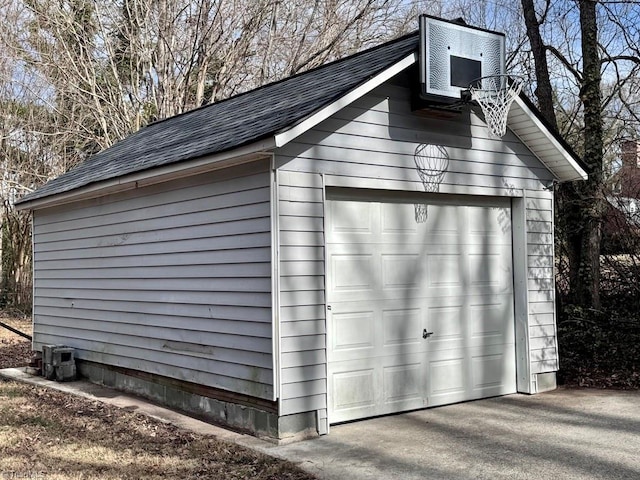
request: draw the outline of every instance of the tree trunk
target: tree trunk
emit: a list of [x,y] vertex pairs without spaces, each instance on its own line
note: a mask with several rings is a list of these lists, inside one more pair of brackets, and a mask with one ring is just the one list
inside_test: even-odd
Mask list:
[[[600,308],[600,250],[602,217],[604,208],[603,173],[603,140],[600,59],[598,48],[598,31],[596,19],[596,2],[592,0],[579,0],[583,70],[580,80],[580,99],[584,108],[584,159],[589,177],[588,181],[563,184],[558,190],[556,212],[559,239],[562,246],[560,256],[566,255],[569,268],[568,278],[569,290],[568,301],[586,308]],[[528,35],[534,59],[537,85],[536,94],[541,112],[547,121],[557,129],[557,123],[553,103],[553,93],[546,56],[547,49],[542,40],[533,0],[521,0]]]
[[571,298],[573,302],[586,307],[600,309],[600,254],[602,218],[605,204],[603,185],[603,136],[600,56],[598,46],[598,32],[596,16],[596,2],[592,0],[579,0],[580,15],[583,74],[580,96],[584,109],[584,160],[589,178],[586,182],[581,182],[576,189],[578,194],[573,205],[568,206],[576,209],[576,215],[569,214],[569,218],[577,220],[577,225],[567,225],[569,247],[572,253],[574,264],[570,280]]
[[[533,0],[521,0],[526,29],[532,53],[536,78],[536,85],[535,93],[540,111],[549,124],[557,130],[558,128],[553,99],[553,90],[550,79],[550,74],[547,59],[547,49],[540,32],[541,21],[539,21],[536,13]],[[565,298],[560,285],[566,285],[567,267],[569,276],[571,272],[571,261],[563,261],[563,258],[570,257],[563,247],[564,243],[564,229],[560,227],[565,223],[562,215],[564,202],[564,198],[571,198],[571,192],[563,184],[557,189],[554,215],[556,228],[555,248],[557,252],[557,257],[561,259],[556,272],[556,297],[558,308],[562,310],[562,303]],[[546,8],[550,7],[547,0]]]
[[550,79],[549,71],[546,54],[546,47],[543,42],[540,32],[540,23],[537,18],[534,6],[533,0],[521,0],[527,33],[533,55],[536,78],[536,87],[535,92],[538,102],[539,109],[546,120],[557,130],[557,123],[553,101],[553,91]]

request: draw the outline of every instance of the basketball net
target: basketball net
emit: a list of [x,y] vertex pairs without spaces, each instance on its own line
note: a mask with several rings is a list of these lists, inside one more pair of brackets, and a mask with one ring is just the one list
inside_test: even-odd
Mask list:
[[[418,173],[424,188],[425,192],[437,192],[447,170],[449,165],[449,155],[445,148],[441,146],[428,144],[420,144],[416,149],[414,155],[414,159]],[[415,221],[418,223],[425,223],[428,218],[428,204],[414,204],[415,212]]]
[[494,75],[481,78],[473,82],[469,88],[472,100],[475,100],[480,106],[485,117],[485,120],[490,131],[495,136],[500,137],[504,136],[506,132],[507,118],[512,103],[520,93],[524,80],[520,77],[508,75]]

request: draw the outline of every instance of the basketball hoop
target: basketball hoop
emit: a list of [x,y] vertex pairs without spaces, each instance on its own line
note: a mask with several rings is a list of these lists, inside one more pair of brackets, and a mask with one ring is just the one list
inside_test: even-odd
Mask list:
[[523,78],[518,76],[508,75],[492,75],[476,79],[469,87],[469,91],[472,100],[474,100],[480,105],[490,132],[497,137],[501,137],[505,135],[508,114],[511,104],[520,93],[523,85]]
[[[449,165],[449,155],[445,148],[441,146],[428,144],[420,144],[416,149],[414,155],[414,161],[425,192],[437,192],[447,170]],[[426,204],[415,204],[415,219],[417,223],[426,223],[428,216],[428,209]]]

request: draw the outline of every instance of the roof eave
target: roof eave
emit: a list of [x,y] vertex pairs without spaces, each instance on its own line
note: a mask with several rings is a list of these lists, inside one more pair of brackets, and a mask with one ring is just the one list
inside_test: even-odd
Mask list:
[[190,160],[149,169],[91,184],[75,189],[52,195],[16,203],[15,208],[20,211],[34,210],[51,207],[134,189],[189,176],[251,162],[264,158],[271,158],[272,151],[275,146],[275,137],[269,137],[264,140],[223,152],[204,156]]
[[[577,157],[558,135],[547,126],[522,97],[518,96],[514,100],[509,113],[508,127],[536,156],[553,174],[559,182],[565,182],[579,180],[587,180],[588,176],[585,170],[580,164]],[[527,130],[531,127],[535,127],[535,131],[544,138],[544,149],[534,143],[532,134]],[[551,162],[551,153],[561,159],[566,168],[560,169]],[[520,113],[524,114],[525,122],[516,122],[512,119]]]

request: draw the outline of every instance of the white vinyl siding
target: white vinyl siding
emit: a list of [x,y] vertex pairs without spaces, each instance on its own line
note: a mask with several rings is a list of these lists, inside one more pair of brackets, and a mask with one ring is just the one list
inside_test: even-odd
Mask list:
[[552,192],[528,192],[526,202],[527,256],[528,261],[527,270],[528,275],[529,321],[529,337],[531,364],[531,373],[535,374],[558,370],[558,360],[555,313],[554,252],[553,229],[553,196]]
[[279,194],[280,262],[281,373],[282,395],[281,415],[325,408],[326,402],[325,300],[324,261],[324,216],[322,179],[320,175],[291,172],[278,172]]
[[[280,276],[283,302],[280,314],[282,341],[282,414],[286,414],[326,408],[326,353],[321,346],[325,340],[324,281],[324,247],[321,243],[323,219],[322,187],[326,186],[420,192],[425,190],[416,169],[414,153],[418,144],[444,145],[449,155],[449,167],[438,189],[439,193],[516,197],[540,190],[554,177],[511,131],[502,139],[491,137],[483,120],[473,112],[449,119],[427,117],[411,113],[409,88],[386,84],[356,101],[276,152],[276,164],[278,168],[280,230],[286,234],[280,243]],[[553,295],[553,282],[544,255],[530,255],[529,276],[536,275],[534,261],[543,262],[544,276],[541,281],[529,277],[530,313],[540,325],[530,324],[533,347],[540,346],[538,364],[532,367],[532,372],[553,370],[557,358],[554,335],[547,335],[554,324],[553,314],[544,313],[550,306],[548,295]],[[549,226],[545,220],[541,221],[528,209],[529,245],[541,245],[540,251],[552,252],[552,231],[541,231]],[[550,201],[535,212],[546,219],[553,215]],[[543,192],[542,199],[551,199],[550,194]],[[542,346],[553,341],[553,346]],[[304,243],[310,237],[313,243]]]
[[64,344],[75,348],[77,358],[142,371],[267,399],[273,398],[271,284],[270,176],[266,165],[245,165],[70,205],[35,211],[34,216],[34,343],[37,349],[44,344]]
[[451,119],[431,118],[411,113],[409,90],[396,86],[383,86],[345,108],[278,151],[278,165],[283,170],[325,174],[330,179],[325,183],[335,186],[400,190],[425,191],[417,172],[414,157],[416,146],[423,144],[431,144],[445,147],[449,155],[449,166],[438,191],[444,193],[457,193],[513,196],[515,191],[524,189],[537,190],[542,187],[541,182],[554,178],[543,164],[510,132],[501,139],[491,137],[482,119],[472,112]]

